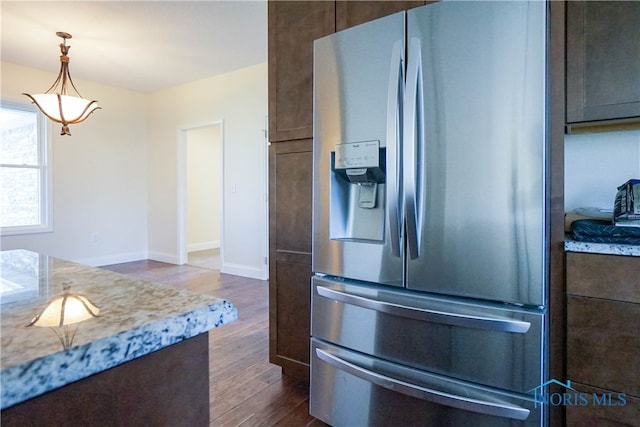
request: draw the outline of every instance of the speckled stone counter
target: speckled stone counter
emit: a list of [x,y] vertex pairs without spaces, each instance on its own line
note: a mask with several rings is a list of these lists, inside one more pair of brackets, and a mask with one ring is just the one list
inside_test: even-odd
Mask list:
[[[238,314],[234,305],[228,301],[205,295],[201,295],[129,277],[102,269],[89,267],[23,250],[0,251],[1,306],[1,409],[6,408],[34,397],[196,336],[237,319]],[[72,292],[84,295],[100,307],[99,317],[80,322],[71,349],[64,350],[60,341],[53,331],[46,327],[26,327],[36,314],[40,312],[51,298],[63,293],[63,284],[69,286]]]
[[564,244],[564,248],[566,252],[576,252],[609,255],[640,256],[640,246],[636,245],[629,245],[610,243],[602,243],[580,242],[567,237]]

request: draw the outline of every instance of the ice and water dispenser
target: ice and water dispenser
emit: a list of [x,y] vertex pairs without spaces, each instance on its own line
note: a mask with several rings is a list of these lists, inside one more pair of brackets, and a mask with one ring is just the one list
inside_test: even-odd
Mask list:
[[385,207],[385,179],[386,163],[385,148],[380,146],[380,141],[363,141],[350,143],[337,144],[331,153],[330,218],[330,238],[336,240],[359,241],[384,241]]

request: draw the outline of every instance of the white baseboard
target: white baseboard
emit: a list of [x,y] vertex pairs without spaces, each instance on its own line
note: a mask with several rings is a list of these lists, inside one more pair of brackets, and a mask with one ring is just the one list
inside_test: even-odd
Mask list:
[[221,273],[234,275],[262,280],[267,280],[267,274],[265,268],[259,268],[252,266],[240,265],[236,264],[224,263],[221,267]]
[[[177,264],[177,257],[173,254],[158,252],[136,252],[138,253],[119,254],[97,257],[77,259],[72,261],[86,265],[93,266],[103,266],[122,263],[144,260],[151,260],[173,264]],[[238,264],[224,263],[221,267],[221,272],[223,273],[261,280],[268,280],[268,273],[266,267],[262,268]]]
[[220,241],[218,240],[214,240],[216,241],[211,241],[195,243],[191,243],[187,245],[187,251],[190,252],[205,250],[214,249],[220,248]]
[[153,251],[148,253],[148,259],[156,261],[174,264],[178,265],[178,258],[175,254],[171,254]]
[[144,260],[148,259],[148,254],[145,252],[135,252],[137,253],[120,254],[116,254],[96,257],[86,258],[77,259],[72,261],[85,265],[94,266],[94,267],[101,266]]

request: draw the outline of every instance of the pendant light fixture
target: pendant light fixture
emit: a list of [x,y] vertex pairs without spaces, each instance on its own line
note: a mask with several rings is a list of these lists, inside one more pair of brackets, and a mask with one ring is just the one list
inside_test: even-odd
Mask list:
[[[53,121],[62,125],[61,131],[60,135],[71,135],[68,125],[83,122],[94,110],[102,108],[97,105],[97,100],[88,100],[83,98],[75,86],[69,73],[69,61],[68,52],[71,46],[67,46],[66,40],[73,37],[65,32],[57,32],[56,35],[62,38],[64,42],[59,45],[61,52],[60,60],[61,64],[59,73],[53,85],[43,94],[30,95],[26,93],[22,93],[30,98],[42,112],[46,116]],[[75,95],[69,93],[68,84],[73,89]]]

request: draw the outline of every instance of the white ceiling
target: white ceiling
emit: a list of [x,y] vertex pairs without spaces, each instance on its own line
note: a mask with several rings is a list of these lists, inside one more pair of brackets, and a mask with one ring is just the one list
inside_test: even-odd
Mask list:
[[74,80],[86,80],[140,92],[152,92],[267,61],[267,1],[223,1],[219,0],[199,1],[9,1],[1,0],[0,5],[1,19],[1,60],[57,73],[60,53],[58,46],[62,40],[55,35],[58,30],[70,33],[70,73]]

